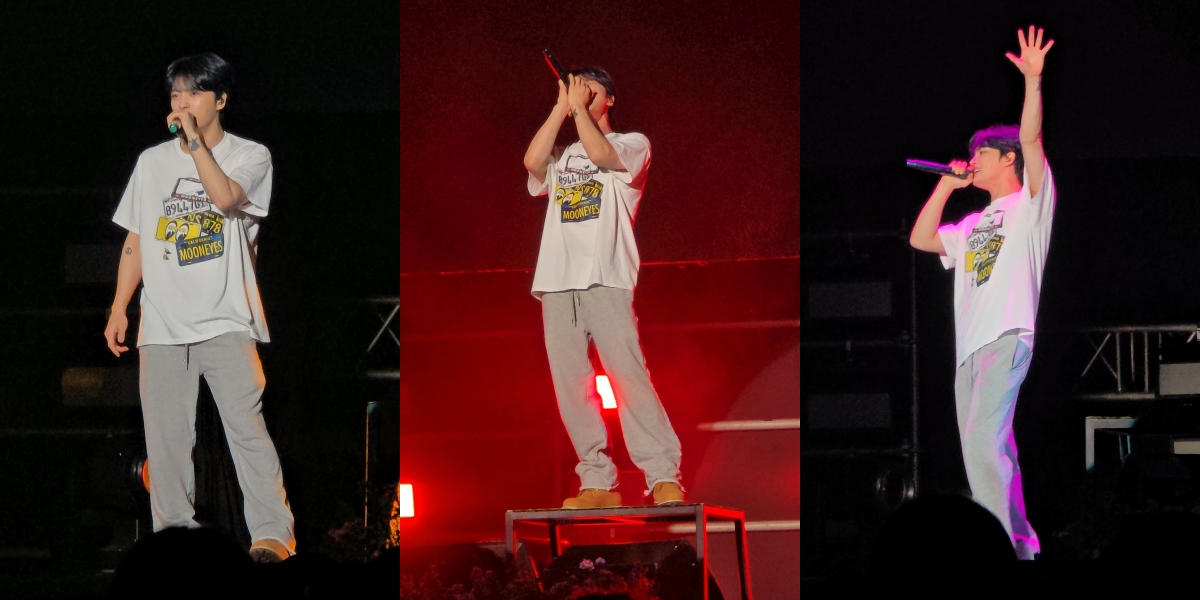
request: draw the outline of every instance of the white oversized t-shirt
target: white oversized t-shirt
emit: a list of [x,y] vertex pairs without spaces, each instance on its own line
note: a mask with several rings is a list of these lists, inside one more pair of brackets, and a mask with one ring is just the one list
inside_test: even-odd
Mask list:
[[540,183],[531,173],[528,177],[528,191],[532,196],[549,195],[532,293],[539,298],[546,292],[586,289],[594,284],[631,290],[635,288],[640,261],[633,233],[634,222],[649,168],[651,151],[648,139],[640,133],[614,133],[607,134],[606,138],[615,149],[624,171],[599,168],[588,158],[580,141],[565,147],[556,147],[550,158],[545,181]]
[[946,254],[941,259],[945,269],[954,269],[954,298],[957,365],[962,365],[970,355],[1010,330],[1018,330],[1022,340],[1031,348],[1044,268],[1049,247],[1056,195],[1049,163],[1045,163],[1044,177],[1037,196],[1031,197],[1028,186],[1029,176],[1026,168],[1021,190],[991,202],[983,211],[970,214],[958,223],[941,226],[938,231]]
[[270,341],[254,271],[259,220],[267,215],[270,200],[273,170],[269,151],[263,145],[227,133],[210,152],[224,173],[244,189],[250,204],[224,213],[211,204],[199,178],[193,158],[185,152],[175,138],[143,151],[112,220],[140,237],[143,287],[140,302],[142,313],[137,345],[173,345],[198,343],[229,332],[246,331],[259,342]]

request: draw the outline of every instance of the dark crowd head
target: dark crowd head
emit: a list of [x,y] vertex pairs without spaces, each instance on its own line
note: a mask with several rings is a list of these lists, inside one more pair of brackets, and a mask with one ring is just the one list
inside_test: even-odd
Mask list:
[[1019,183],[1023,185],[1024,167],[1024,162],[1019,135],[1019,126],[1013,125],[996,124],[976,132],[972,137],[969,143],[969,153],[972,157],[979,148],[993,148],[999,151],[1002,156],[1010,152],[1016,153],[1013,165],[1015,174]]
[[231,539],[214,530],[199,528],[172,527],[154,533],[139,540],[119,564],[110,588],[110,595],[115,598],[215,598],[236,596],[238,590],[254,584],[255,566],[248,553]]
[[984,572],[1003,572],[1005,564],[1016,562],[1016,554],[1007,532],[996,517],[971,499],[956,495],[928,494],[904,503],[889,517],[876,538],[870,561],[870,571],[881,580],[937,578],[947,576],[975,577]]
[[232,66],[223,59],[210,51],[180,58],[174,61],[167,67],[165,84],[168,94],[172,91],[177,81],[182,78],[187,90],[213,92],[218,100],[230,92],[234,82]]

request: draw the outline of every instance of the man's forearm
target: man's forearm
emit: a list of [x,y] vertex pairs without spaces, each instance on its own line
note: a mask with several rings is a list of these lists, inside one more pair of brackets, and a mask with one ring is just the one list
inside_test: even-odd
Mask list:
[[1020,142],[1024,145],[1035,143],[1039,141],[1041,135],[1042,115],[1041,75],[1025,77],[1025,98],[1023,106],[1019,132]]
[[241,202],[230,179],[221,169],[213,157],[210,150],[201,143],[199,149],[191,151],[202,185],[212,204],[224,213],[238,206]]
[[594,164],[600,167],[610,169],[618,169],[623,168],[617,159],[615,149],[605,136],[592,120],[589,113],[583,108],[572,109],[573,119],[576,125],[580,140],[589,159]]
[[917,219],[910,235],[910,244],[916,249],[925,251],[942,253],[944,250],[938,232],[945,204],[953,190],[939,184],[926,202]]
[[555,106],[550,115],[535,135],[528,148],[524,160],[524,167],[539,180],[544,182],[546,175],[547,164],[553,149],[553,145],[563,122],[567,115],[566,107]]
[[121,252],[116,290],[112,308],[113,312],[124,312],[128,305],[142,278],[142,270],[140,252],[140,239],[138,235],[131,232],[127,236],[126,240]]

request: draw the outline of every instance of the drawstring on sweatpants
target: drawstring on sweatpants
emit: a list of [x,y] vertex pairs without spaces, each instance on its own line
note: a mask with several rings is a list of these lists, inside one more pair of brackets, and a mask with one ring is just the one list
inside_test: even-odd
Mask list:
[[185,344],[185,369],[190,369],[190,344]]
[[572,322],[573,326],[576,326],[577,317],[576,312],[576,306],[579,301],[578,291],[573,290],[572,293],[573,296],[572,299],[573,317]]

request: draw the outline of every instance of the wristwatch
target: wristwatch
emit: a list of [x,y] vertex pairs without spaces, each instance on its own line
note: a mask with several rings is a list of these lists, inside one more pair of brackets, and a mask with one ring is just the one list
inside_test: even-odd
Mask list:
[[188,141],[188,147],[190,151],[194,152],[200,150],[200,144],[198,136],[197,138]]

